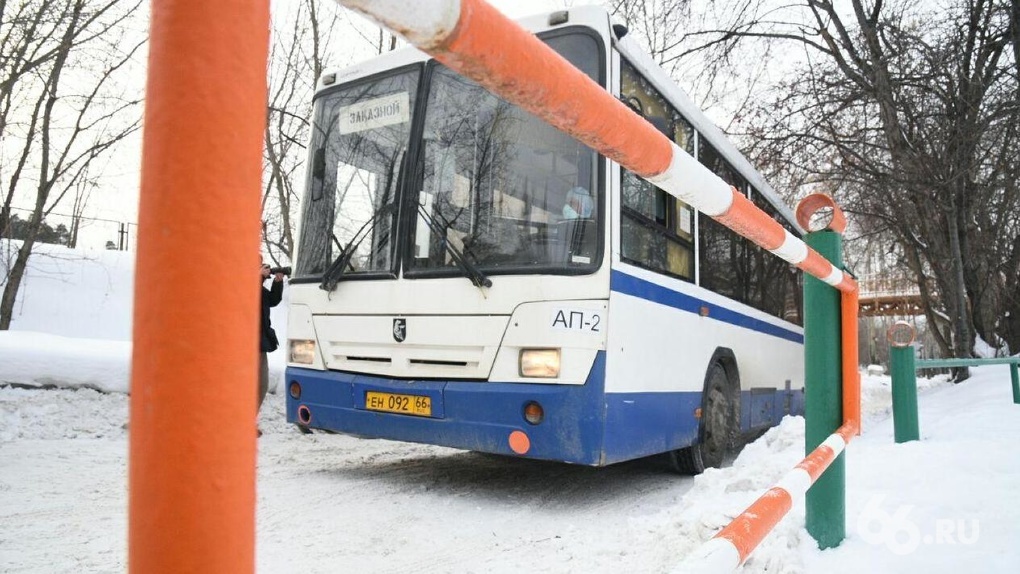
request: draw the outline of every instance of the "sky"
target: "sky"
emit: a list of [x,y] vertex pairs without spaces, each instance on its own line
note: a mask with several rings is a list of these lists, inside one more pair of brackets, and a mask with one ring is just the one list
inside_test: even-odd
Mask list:
[[[101,248],[109,241],[118,242],[119,222],[136,224],[138,220],[138,208],[142,135],[138,133],[119,147],[104,169],[106,174],[102,188],[94,192],[85,215],[110,221],[87,222],[82,231],[79,244],[86,247]],[[563,8],[566,4],[579,5],[599,2],[579,2],[568,0],[491,0],[492,4],[509,16],[516,18]],[[144,53],[137,68],[138,89],[144,89],[145,57]],[[69,219],[54,215],[47,220],[53,227],[60,223],[69,224]],[[274,15],[286,7],[287,0],[276,0],[274,4]],[[53,212],[70,214],[70,204],[61,206]],[[346,35],[350,43],[364,43],[362,39],[355,35]],[[137,225],[128,225],[131,236],[129,240],[133,245]],[[143,8],[148,10],[148,3],[143,3]],[[361,19],[358,14],[352,18]]]
[[[600,469],[466,452],[432,446],[318,433],[306,436],[285,422],[281,392],[271,395],[261,411],[257,474],[257,564],[260,572],[571,573],[685,573],[679,563],[777,481],[804,456],[804,419],[792,416],[748,446],[730,465],[692,478],[671,474],[660,459],[646,459]],[[51,266],[29,268],[30,299],[20,299],[12,331],[0,331],[0,572],[126,572],[129,339],[133,258],[121,252],[75,253],[43,245]],[[894,443],[889,376],[862,374],[864,432],[847,447],[846,539],[838,548],[820,552],[805,529],[805,504],[799,499],[739,572],[779,574],[932,574],[962,572],[1014,574],[1020,570],[1020,462],[1015,443],[1020,433],[1019,405],[1012,404],[1008,367],[976,367],[973,378],[955,386],[943,380],[918,379],[921,441]],[[273,353],[273,388],[279,389],[282,353]],[[200,388],[178,388],[203,401]],[[273,325],[287,325],[278,314]]]

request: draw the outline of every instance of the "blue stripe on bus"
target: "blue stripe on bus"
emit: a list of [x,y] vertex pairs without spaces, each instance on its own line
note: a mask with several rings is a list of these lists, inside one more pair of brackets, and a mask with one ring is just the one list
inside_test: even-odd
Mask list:
[[606,415],[603,449],[604,465],[665,452],[692,445],[698,440],[699,421],[694,415],[697,408],[701,406],[702,393],[693,391],[683,392],[651,392],[605,393]]
[[[296,423],[298,406],[305,406],[311,413],[310,427],[360,436],[424,443],[476,451],[517,456],[509,447],[508,438],[512,431],[524,431],[532,442],[527,457],[599,466],[603,464],[602,443],[605,420],[604,394],[605,352],[599,352],[584,385],[569,385],[439,380],[406,380],[334,371],[320,371],[290,367],[286,371],[286,381],[301,384],[301,397],[296,400],[287,394],[287,421]],[[365,394],[370,391],[431,397],[433,417],[423,417],[365,410]],[[547,418],[539,425],[530,425],[523,418],[524,406],[530,401],[538,401],[543,407]]]
[[797,343],[803,344],[804,339],[802,334],[738,312],[684,293],[676,291],[622,272],[614,269],[611,273],[611,290],[699,315],[702,306],[709,308],[708,318],[717,320]]
[[[508,435],[517,429],[526,432],[532,445],[525,457],[597,466],[615,463],[689,446],[696,442],[700,423],[693,413],[701,404],[701,391],[604,393],[606,353],[599,351],[584,385],[567,385],[435,380],[404,380],[334,371],[325,371],[288,367],[285,380],[301,384],[300,400],[287,395],[287,422],[296,423],[298,406],[304,406],[311,411],[311,427],[359,436],[415,442],[514,456],[508,444]],[[788,413],[803,413],[803,393],[799,390],[788,392],[780,390],[773,393],[741,392],[741,431],[772,426]],[[433,417],[422,417],[365,410],[365,396],[368,391],[430,396]],[[530,425],[523,420],[523,407],[529,400],[541,403],[547,416],[540,425]]]
[[[643,393],[604,393],[606,353],[600,350],[584,385],[570,385],[428,380],[403,380],[333,371],[320,371],[290,367],[285,371],[288,383],[295,381],[301,385],[301,397],[297,401],[287,394],[287,422],[297,422],[297,408],[303,405],[311,411],[311,427],[360,436],[430,444],[514,456],[507,439],[513,430],[525,431],[532,445],[525,457],[601,466],[691,445],[697,436],[698,420],[692,415],[701,402],[701,392]],[[431,396],[432,418],[365,410],[365,395],[367,391]],[[540,425],[531,425],[523,420],[523,407],[530,400],[542,404],[546,417]]]

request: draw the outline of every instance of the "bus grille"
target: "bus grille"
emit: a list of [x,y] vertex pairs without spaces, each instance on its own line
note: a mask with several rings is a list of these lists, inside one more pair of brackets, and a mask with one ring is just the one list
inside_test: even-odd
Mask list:
[[400,378],[486,379],[489,375],[509,318],[505,316],[413,316],[399,317],[406,321],[406,339],[398,342],[393,335],[394,316],[334,316],[314,316],[313,321],[328,369]]

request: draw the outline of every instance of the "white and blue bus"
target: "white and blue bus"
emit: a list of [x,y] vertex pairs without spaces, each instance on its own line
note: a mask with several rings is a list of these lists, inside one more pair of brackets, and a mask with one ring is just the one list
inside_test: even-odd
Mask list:
[[[308,173],[290,301],[286,374],[288,422],[312,429],[596,466],[667,452],[677,470],[694,473],[718,464],[741,437],[764,431],[786,415],[804,410],[800,274],[789,265],[530,114],[506,102],[410,47],[322,77],[317,88]],[[798,236],[792,213],[741,154],[603,9],[587,7],[524,19],[520,23]]]

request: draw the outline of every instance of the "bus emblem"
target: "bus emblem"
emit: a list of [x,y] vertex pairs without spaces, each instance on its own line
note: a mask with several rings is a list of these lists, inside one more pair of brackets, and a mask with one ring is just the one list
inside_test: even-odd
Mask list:
[[402,318],[394,318],[393,321],[392,333],[394,338],[397,342],[403,342],[406,338],[406,319]]

